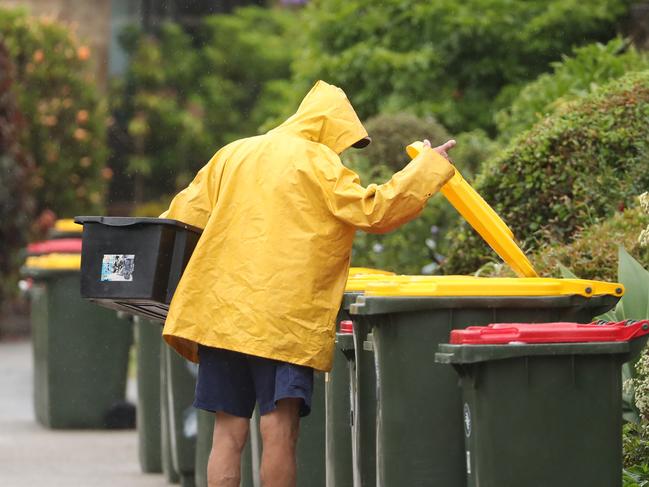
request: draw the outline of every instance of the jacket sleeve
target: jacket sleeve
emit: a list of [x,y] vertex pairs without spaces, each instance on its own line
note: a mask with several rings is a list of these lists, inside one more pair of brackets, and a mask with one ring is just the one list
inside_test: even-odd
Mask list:
[[443,157],[431,149],[424,150],[403,169],[393,175],[389,181],[381,185],[371,184],[366,187],[361,186],[359,176],[354,172],[343,165],[338,156],[331,152],[314,162],[317,183],[322,189],[324,198],[331,212],[339,219],[357,228],[370,233],[385,233],[391,231],[413,219],[420,214],[429,198],[438,191],[454,174],[454,167]]
[[215,201],[214,199],[216,190],[213,179],[214,168],[216,156],[198,172],[192,182],[184,189],[175,196],[170,205],[169,209],[160,215],[159,218],[170,218],[204,229],[206,226]]

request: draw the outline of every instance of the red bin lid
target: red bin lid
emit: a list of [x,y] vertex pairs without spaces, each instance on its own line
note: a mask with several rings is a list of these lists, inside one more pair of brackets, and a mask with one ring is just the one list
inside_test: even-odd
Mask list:
[[353,322],[350,320],[344,320],[339,322],[339,333],[353,334]]
[[28,245],[27,249],[28,255],[39,255],[53,253],[81,253],[82,245],[82,238],[64,238],[32,243]]
[[624,321],[616,322],[583,324],[564,322],[534,324],[512,323],[502,323],[485,326],[474,326],[461,330],[452,330],[450,340],[451,344],[464,345],[481,345],[523,343],[537,344],[548,343],[616,342],[628,341],[644,335],[649,334],[649,320],[633,322]]

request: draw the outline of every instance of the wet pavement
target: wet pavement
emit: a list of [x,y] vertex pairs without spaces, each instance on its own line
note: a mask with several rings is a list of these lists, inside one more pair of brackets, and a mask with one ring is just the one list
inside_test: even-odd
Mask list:
[[[5,487],[109,487],[161,487],[167,484],[162,474],[142,474],[138,463],[137,434],[135,430],[121,431],[97,431],[77,430],[71,431],[49,430],[39,425],[35,419],[32,401],[32,359],[31,344],[27,338],[0,342],[0,486]],[[129,390],[133,390],[134,383],[130,383]]]

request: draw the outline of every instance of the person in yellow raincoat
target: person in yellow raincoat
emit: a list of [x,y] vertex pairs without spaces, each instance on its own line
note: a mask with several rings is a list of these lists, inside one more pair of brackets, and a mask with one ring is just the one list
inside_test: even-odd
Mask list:
[[301,103],[296,113],[276,128],[263,135],[236,141],[220,149],[197,174],[192,183],[175,197],[162,217],[176,219],[203,229],[203,233],[186,268],[172,300],[163,333],[165,341],[187,359],[199,363],[195,407],[216,412],[215,435],[208,467],[209,486],[239,486],[239,463],[255,401],[259,404],[263,447],[261,474],[264,487],[295,486],[295,448],[300,417],[309,413],[314,370],[328,371],[332,364],[336,316],[343,296],[356,229],[376,233],[388,232],[418,216],[428,200],[455,172],[445,157],[454,140],[432,150],[428,142],[423,151],[385,184],[362,187],[358,175],[343,165],[338,155],[351,146],[364,147],[371,140],[342,89],[319,80]]

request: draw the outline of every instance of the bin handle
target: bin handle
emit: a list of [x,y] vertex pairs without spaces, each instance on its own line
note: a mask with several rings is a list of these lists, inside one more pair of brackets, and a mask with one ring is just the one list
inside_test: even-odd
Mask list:
[[646,320],[625,320],[617,322],[597,322],[601,325],[607,326],[624,325],[622,336],[624,341],[630,341],[644,336],[649,334],[649,320],[645,319]]

